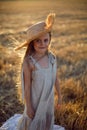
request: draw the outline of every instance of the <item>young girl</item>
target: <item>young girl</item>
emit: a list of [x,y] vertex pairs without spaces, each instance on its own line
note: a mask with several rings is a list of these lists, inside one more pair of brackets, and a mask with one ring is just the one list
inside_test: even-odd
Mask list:
[[[22,93],[23,99],[25,103],[25,107],[23,115],[22,115],[18,121],[17,125],[17,129],[20,130],[58,130],[58,127],[54,128],[54,87],[52,86],[55,86],[58,94],[58,107],[61,103],[61,95],[60,90],[57,73],[56,57],[55,56],[49,49],[51,40],[51,32],[54,21],[55,15],[53,14],[49,14],[45,22],[44,21],[42,22],[37,23],[28,28],[27,33],[27,39],[25,43],[24,43],[15,49],[17,50],[20,49],[25,46],[27,46],[27,48],[23,61],[21,74],[22,78]],[[61,129],[63,129],[62,126]]]

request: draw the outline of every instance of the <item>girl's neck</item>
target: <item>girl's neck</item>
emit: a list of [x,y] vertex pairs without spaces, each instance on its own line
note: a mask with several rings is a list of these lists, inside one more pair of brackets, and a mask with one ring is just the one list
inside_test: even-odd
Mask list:
[[42,57],[46,55],[46,53],[37,53],[37,52],[33,55],[38,58]]

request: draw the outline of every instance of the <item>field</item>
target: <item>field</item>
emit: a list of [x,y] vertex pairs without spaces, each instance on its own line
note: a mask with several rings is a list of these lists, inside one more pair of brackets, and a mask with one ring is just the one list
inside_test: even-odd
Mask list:
[[[32,24],[45,19],[48,13],[52,12],[56,13],[56,18],[52,34],[52,43],[51,47],[54,52],[57,56],[58,68],[59,80],[61,89],[62,97],[62,105],[60,109],[55,108],[55,123],[65,127],[66,130],[87,130],[87,1],[85,0],[81,1],[81,0],[76,1],[70,0],[71,1],[65,0],[48,0],[46,1],[35,0],[31,1],[0,1],[0,126],[9,118],[16,113],[22,113],[24,108],[24,104],[20,101],[20,97],[19,90],[21,89],[20,84],[20,71],[22,59],[26,49],[25,48],[17,52],[14,51],[14,48],[21,43],[25,41],[26,37],[24,33],[28,26],[32,25]],[[55,91],[55,106],[57,102],[57,96]]]

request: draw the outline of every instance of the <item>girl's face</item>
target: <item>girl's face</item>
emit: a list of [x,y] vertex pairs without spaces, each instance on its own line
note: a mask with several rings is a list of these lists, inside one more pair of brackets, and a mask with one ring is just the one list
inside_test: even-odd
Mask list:
[[49,33],[47,33],[34,40],[34,48],[37,54],[38,53],[42,54],[45,53],[48,49],[50,41],[50,37]]

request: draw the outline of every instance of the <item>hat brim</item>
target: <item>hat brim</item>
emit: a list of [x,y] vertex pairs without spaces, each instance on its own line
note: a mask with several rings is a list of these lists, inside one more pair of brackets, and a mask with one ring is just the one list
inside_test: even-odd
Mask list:
[[30,44],[29,43],[42,35],[45,35],[43,34],[51,32],[51,29],[47,29],[43,30],[43,32],[39,32],[38,34],[34,36],[30,39],[29,39],[17,47],[16,46],[15,51],[20,49],[24,47],[26,47]]

